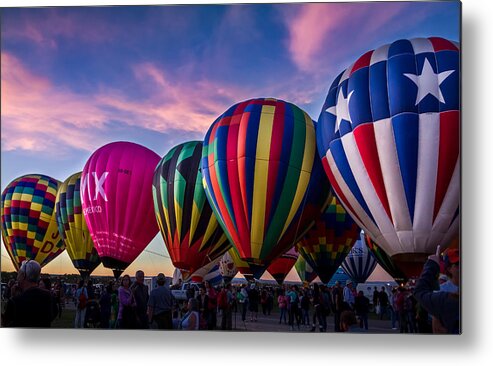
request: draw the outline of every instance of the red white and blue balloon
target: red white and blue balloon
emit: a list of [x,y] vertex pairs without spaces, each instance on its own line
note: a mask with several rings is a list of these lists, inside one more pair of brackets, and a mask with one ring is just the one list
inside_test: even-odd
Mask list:
[[459,230],[460,170],[459,158],[460,142],[460,55],[458,43],[437,37],[400,40],[366,53],[337,77],[330,88],[318,121],[317,132],[317,146],[332,187],[347,210],[362,229],[409,275],[417,275],[427,255],[434,252],[437,245],[448,246],[447,239]]

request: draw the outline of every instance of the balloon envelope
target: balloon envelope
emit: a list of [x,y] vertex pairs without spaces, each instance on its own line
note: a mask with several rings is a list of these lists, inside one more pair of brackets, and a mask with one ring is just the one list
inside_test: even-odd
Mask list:
[[2,193],[1,206],[2,239],[14,266],[18,270],[24,260],[36,260],[42,267],[59,255],[66,248],[59,233],[55,217],[55,203],[57,192],[60,182],[46,175],[32,174],[20,177],[11,182]]
[[175,147],[162,158],[155,170],[153,181],[153,193],[155,213],[163,238],[174,266],[181,269],[192,273],[219,257],[227,251],[231,245],[219,224],[206,198],[202,182],[202,174],[199,168],[202,152],[202,142],[193,141],[184,143]]
[[237,269],[233,260],[229,252],[226,252],[222,257],[219,263],[219,269],[221,274],[223,278],[226,283],[230,282],[236,275],[238,273],[238,269]]
[[460,169],[459,159],[460,111],[460,58],[458,45],[443,38],[418,38],[407,40],[401,40],[366,53],[337,77],[330,88],[318,121],[317,145],[330,181],[337,195],[353,218],[408,276],[418,275],[427,256],[435,251],[439,243],[444,249],[459,227]]
[[296,248],[315,271],[323,283],[327,283],[343,261],[358,237],[360,230],[338,201],[333,195],[326,210],[298,244]]
[[153,206],[152,187],[152,181],[154,170],[160,159],[157,154],[143,146],[129,142],[114,142],[101,147],[93,153],[86,163],[81,178],[81,197],[84,216],[95,247],[105,267],[112,269],[116,277],[141,253],[158,232]]
[[397,266],[393,261],[391,257],[386,254],[368,235],[365,235],[365,242],[367,246],[373,255],[377,262],[397,283],[402,284],[407,282],[408,278]]
[[75,268],[80,272],[83,277],[89,276],[101,261],[95,248],[86,223],[82,210],[81,198],[80,193],[81,172],[69,176],[61,185],[56,196],[56,219],[59,231],[66,247],[67,252]]
[[279,251],[277,247],[279,240],[285,233],[302,204],[309,182],[315,156],[316,145],[313,121],[307,114],[293,104],[274,99],[252,99],[232,106],[212,124],[205,137],[201,164],[207,196],[221,225],[238,251],[242,259],[255,265],[264,266],[268,264],[272,253],[281,253],[289,248],[288,246]]
[[204,281],[211,281],[211,285],[214,285],[222,281],[222,277],[219,272],[219,268],[218,263],[219,265],[220,258],[216,258],[216,259],[208,263],[190,275],[190,281],[197,283],[201,283]]
[[244,276],[247,281],[250,281],[254,279],[259,279],[265,271],[265,267],[255,266],[241,259],[239,254],[234,246],[228,250],[228,251],[236,267],[240,273]]
[[364,283],[374,270],[377,264],[376,260],[365,243],[365,235],[363,231],[361,231],[360,236],[351,249],[341,266],[354,282],[359,283]]
[[298,255],[294,247],[287,252],[283,254],[279,257],[273,260],[267,269],[268,273],[269,272],[279,285],[282,285],[286,277],[293,267],[296,262]]
[[295,268],[299,276],[301,281],[305,284],[309,284],[318,276],[310,265],[304,258],[303,256],[299,255],[297,260],[295,264]]

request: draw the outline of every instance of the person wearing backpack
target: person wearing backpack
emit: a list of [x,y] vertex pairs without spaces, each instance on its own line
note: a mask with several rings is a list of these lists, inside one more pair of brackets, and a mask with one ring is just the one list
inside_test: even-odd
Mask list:
[[75,328],[84,328],[85,317],[86,313],[88,297],[88,293],[86,288],[84,284],[84,280],[80,280],[77,289],[75,293],[76,307]]

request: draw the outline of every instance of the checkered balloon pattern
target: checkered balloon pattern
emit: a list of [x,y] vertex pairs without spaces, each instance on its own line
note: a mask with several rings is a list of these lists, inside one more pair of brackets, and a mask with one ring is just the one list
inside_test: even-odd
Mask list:
[[65,248],[63,241],[59,233],[55,216],[55,200],[60,182],[48,176],[34,174],[20,177],[11,182],[2,193],[1,208],[2,237],[6,248],[17,270],[24,260],[35,260],[43,267],[61,253]]

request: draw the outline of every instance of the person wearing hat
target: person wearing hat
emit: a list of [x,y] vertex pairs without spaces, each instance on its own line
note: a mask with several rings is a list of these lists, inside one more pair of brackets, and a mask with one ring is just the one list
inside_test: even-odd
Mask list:
[[[425,264],[422,272],[417,282],[414,292],[414,296],[421,306],[440,322],[441,326],[450,334],[461,334],[460,323],[460,298],[459,293],[453,293],[441,291],[437,292],[435,290],[437,286],[437,280],[440,270],[440,246],[437,246],[436,254],[429,256]],[[449,272],[456,276],[457,286],[459,283],[459,266],[460,260],[458,251],[450,255],[446,259],[449,264]]]
[[459,265],[458,267],[459,259],[459,253],[458,249],[447,249],[444,253],[444,263],[445,273],[447,277],[447,281],[441,284],[440,285],[440,291],[455,293],[459,293]]
[[353,285],[352,281],[348,279],[347,281],[346,279],[346,285],[343,290],[343,300],[346,305],[347,308],[344,310],[350,310],[354,308],[355,297],[354,294]]
[[166,281],[166,276],[162,273],[157,274],[157,288],[153,289],[150,293],[147,312],[149,323],[152,323],[153,328],[162,329],[173,329],[172,316],[172,312],[175,300],[169,288],[165,285]]

